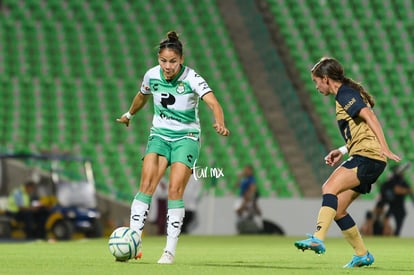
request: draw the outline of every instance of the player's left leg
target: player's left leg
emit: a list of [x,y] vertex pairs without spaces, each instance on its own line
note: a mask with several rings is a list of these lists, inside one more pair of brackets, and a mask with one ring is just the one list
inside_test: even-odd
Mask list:
[[359,196],[359,193],[352,190],[348,190],[338,195],[338,207],[337,214],[335,220],[337,224],[341,230],[345,238],[348,242],[354,249],[357,256],[361,256],[366,254],[367,250],[365,246],[357,226],[355,222],[347,211],[347,209],[352,202]]
[[167,236],[166,245],[164,249],[164,253],[159,260],[158,263],[163,264],[169,264],[173,263],[177,245],[182,226],[185,213],[183,197],[184,190],[189,178],[191,175],[191,169],[182,163],[176,162],[171,165],[171,170],[168,194],[167,228]]
[[339,201],[337,215],[335,219],[338,225],[342,231],[345,238],[355,250],[355,254],[350,262],[343,267],[347,268],[358,267],[371,265],[374,261],[374,257],[368,251],[364,243],[357,226],[346,210],[351,203],[361,194],[365,194],[370,192],[371,186],[378,178],[385,169],[386,163],[382,161],[377,160],[364,157],[357,157],[354,162],[351,161],[345,162],[344,166],[352,169],[356,167],[357,177],[360,183],[359,185],[339,195]]
[[171,158],[171,166],[170,179],[168,191],[167,231],[167,240],[164,252],[158,262],[164,264],[169,264],[173,263],[176,249],[185,213],[183,197],[184,191],[188,181],[192,173],[192,169],[199,155],[199,142],[191,139],[184,139],[174,142],[172,145]]
[[338,195],[338,204],[337,215],[334,219],[341,230],[344,237],[347,241],[355,250],[355,254],[349,263],[348,263],[343,267],[348,268],[357,267],[371,265],[374,261],[373,254],[369,253],[364,243],[358,228],[355,222],[346,210],[349,206],[360,194],[352,190],[348,190]]

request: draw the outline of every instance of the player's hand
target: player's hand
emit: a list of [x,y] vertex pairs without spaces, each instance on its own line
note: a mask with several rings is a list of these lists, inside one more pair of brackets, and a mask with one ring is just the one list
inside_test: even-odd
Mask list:
[[215,123],[214,122],[213,126],[217,133],[224,136],[228,136],[230,133],[230,132],[223,124]]
[[330,166],[334,166],[336,164],[342,159],[343,155],[340,150],[336,149],[335,149],[331,151],[330,151],[328,155],[323,159],[325,159],[325,163]]
[[402,159],[400,157],[389,150],[382,150],[381,154],[389,159],[393,160],[397,162],[398,162]]
[[129,125],[130,119],[129,119],[124,115],[120,118],[119,118],[115,120],[119,123],[122,123],[126,125],[127,128]]

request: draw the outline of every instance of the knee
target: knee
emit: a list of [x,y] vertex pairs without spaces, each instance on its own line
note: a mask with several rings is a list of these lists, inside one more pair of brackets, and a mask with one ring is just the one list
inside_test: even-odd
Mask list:
[[322,194],[332,194],[337,196],[339,192],[338,192],[337,188],[330,186],[332,185],[327,185],[325,183],[322,187]]
[[172,200],[175,200],[182,199],[184,191],[184,188],[181,186],[174,186],[170,185],[168,192],[168,198]]
[[325,183],[323,184],[321,190],[323,195],[324,194],[331,193],[331,192],[330,188],[331,189],[327,183]]
[[322,186],[321,188],[322,194],[326,194],[329,193],[329,188],[327,183],[325,182]]

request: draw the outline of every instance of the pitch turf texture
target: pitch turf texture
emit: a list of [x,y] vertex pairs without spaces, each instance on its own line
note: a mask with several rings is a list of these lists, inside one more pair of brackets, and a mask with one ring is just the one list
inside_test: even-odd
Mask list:
[[342,238],[330,238],[326,239],[327,254],[319,256],[310,251],[303,252],[296,249],[292,243],[299,238],[271,236],[181,236],[178,247],[176,260],[173,265],[160,265],[156,263],[161,254],[165,241],[164,237],[147,237],[143,238],[143,258],[137,261],[131,260],[125,263],[115,262],[108,249],[107,239],[81,240],[51,243],[41,241],[21,243],[0,243],[0,274],[74,274],[78,275],[89,274],[114,274],[118,275],[133,274],[212,274],[216,275],[227,274],[308,274],[414,274],[414,238],[365,238],[366,244],[375,257],[375,263],[369,267],[357,268],[350,270],[341,267],[352,258],[353,251]]

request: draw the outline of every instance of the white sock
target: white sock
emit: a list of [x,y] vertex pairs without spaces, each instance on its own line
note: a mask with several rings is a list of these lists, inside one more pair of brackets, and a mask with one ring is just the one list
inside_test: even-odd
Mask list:
[[151,205],[136,199],[134,199],[131,206],[130,227],[132,229],[136,231],[141,236],[149,210],[150,206]]
[[165,250],[168,251],[174,255],[176,250],[177,245],[179,236],[181,232],[181,228],[183,223],[183,219],[185,214],[185,209],[183,208],[171,208],[173,209],[168,209],[167,218],[167,240]]

